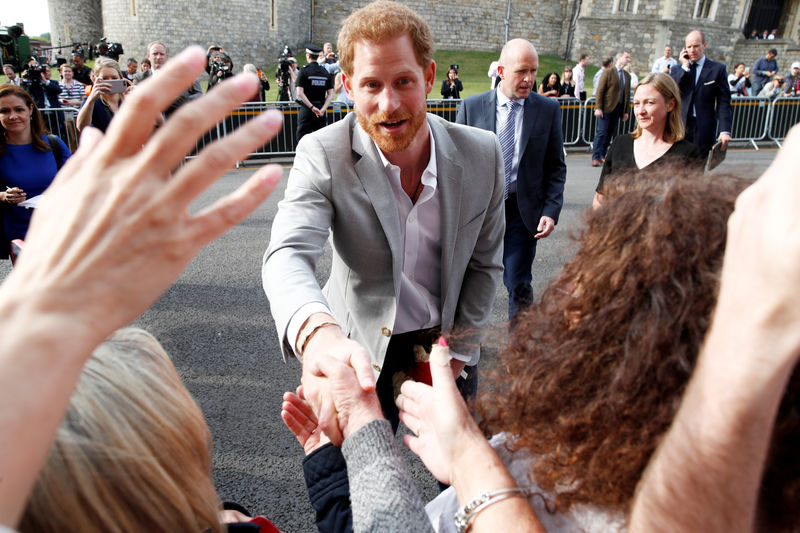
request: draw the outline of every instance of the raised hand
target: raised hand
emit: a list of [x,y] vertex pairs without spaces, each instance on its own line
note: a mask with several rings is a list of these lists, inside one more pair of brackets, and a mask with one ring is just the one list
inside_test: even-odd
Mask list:
[[319,426],[317,418],[310,405],[304,398],[302,386],[298,386],[296,393],[288,392],[284,393],[281,411],[281,417],[287,427],[295,436],[307,455],[330,441]]

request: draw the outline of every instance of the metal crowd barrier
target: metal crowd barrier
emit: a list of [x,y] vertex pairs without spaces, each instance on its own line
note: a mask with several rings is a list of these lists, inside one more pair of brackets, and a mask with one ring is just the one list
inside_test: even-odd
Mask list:
[[562,97],[558,99],[561,110],[561,122],[564,146],[570,146],[577,145],[580,141],[583,122],[585,118],[582,112],[582,103],[578,98],[570,97]]
[[782,142],[791,127],[800,121],[800,98],[778,96],[769,107],[770,114],[765,128],[767,137],[774,142],[780,147]]
[[768,98],[748,97],[733,97],[731,103],[732,111],[731,140],[750,142],[755,149],[759,150],[756,141],[760,141],[765,139],[767,135],[767,128],[769,112],[772,107]]
[[[759,141],[770,141],[779,146],[792,126],[800,122],[800,98],[779,96],[773,102],[766,98],[748,97],[732,98],[732,141],[749,142],[757,150]],[[290,156],[295,153],[296,143],[298,105],[293,102],[250,102],[242,105],[208,132],[198,141],[193,155],[215,140],[229,134],[252,118],[269,109],[277,109],[283,113],[284,125],[280,133],[267,144],[254,151],[250,156]],[[596,132],[597,119],[594,115],[596,100],[592,97],[583,102],[575,98],[559,98],[564,146],[591,146]],[[76,127],[77,109],[72,108],[40,109],[48,130],[61,138],[74,153],[79,136]],[[427,100],[427,111],[454,122],[462,100]],[[333,123],[345,117],[353,108],[347,104],[334,102],[327,111],[328,123]],[[627,122],[619,122],[615,135],[631,131],[637,126],[632,110]]]
[[427,112],[433,114],[437,115],[451,122],[455,122],[459,106],[460,107],[462,100],[450,99],[442,99],[440,100],[427,100]]
[[79,137],[76,124],[78,109],[72,108],[45,108],[39,110],[44,122],[46,129],[51,133],[58,136],[67,146],[73,154],[77,148]]

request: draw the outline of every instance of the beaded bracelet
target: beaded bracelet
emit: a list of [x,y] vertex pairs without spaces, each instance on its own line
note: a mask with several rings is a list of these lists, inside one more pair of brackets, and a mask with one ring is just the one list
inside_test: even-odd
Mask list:
[[458,533],[464,533],[469,527],[471,520],[484,509],[489,506],[500,501],[513,497],[520,496],[525,496],[525,491],[520,488],[517,487],[513,488],[502,489],[490,492],[486,491],[482,492],[479,496],[470,501],[457,511],[454,516],[454,523]]

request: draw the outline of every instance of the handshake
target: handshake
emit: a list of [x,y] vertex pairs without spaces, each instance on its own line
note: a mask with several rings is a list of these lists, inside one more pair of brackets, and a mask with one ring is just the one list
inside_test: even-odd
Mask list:
[[[307,455],[328,443],[339,446],[365,426],[384,417],[375,388],[369,361],[361,359],[367,352],[355,350],[342,359],[327,353],[304,354],[302,383],[295,391],[284,393],[281,416],[284,422],[295,436]],[[404,444],[420,457],[426,466],[439,481],[451,485],[453,457],[456,452],[456,443],[463,442],[465,430],[483,438],[472,418],[456,386],[450,364],[451,359],[446,341],[442,337],[432,348],[429,362],[432,385],[410,380],[404,382],[396,399],[400,419],[413,434],[404,436]],[[358,369],[370,370],[364,379],[359,379]]]

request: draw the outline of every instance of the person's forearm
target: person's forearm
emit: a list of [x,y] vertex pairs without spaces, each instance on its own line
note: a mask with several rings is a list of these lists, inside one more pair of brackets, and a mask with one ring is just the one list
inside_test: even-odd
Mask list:
[[7,407],[0,410],[0,517],[0,524],[14,528],[21,515],[31,489],[50,449],[55,434],[63,418],[71,394],[85,362],[95,345],[102,341],[104,333],[96,331],[71,309],[57,309],[46,297],[44,287],[28,291],[19,291],[20,283],[12,293],[7,282],[4,289],[0,289],[0,321],[3,325],[4,338],[0,352],[0,404]]
[[90,95],[79,111],[76,120],[76,126],[79,132],[91,124],[94,106],[94,102],[95,98]]
[[[777,372],[765,371],[771,366],[759,364],[759,355],[770,349],[769,339],[746,338],[712,327],[699,363],[674,422],[642,478],[632,512],[629,531],[709,531],[748,532],[753,530],[761,477],[776,413],[792,368],[784,368]],[[726,357],[710,357],[714,354],[751,354],[752,365],[728,365]],[[755,329],[756,325],[743,325],[740,331]]]
[[[473,430],[459,446],[459,454],[454,459],[451,467],[452,475],[452,485],[456,491],[460,508],[483,493],[518,487],[516,482],[500,458],[475,425]],[[522,495],[517,495],[492,503],[472,518],[470,531],[476,533],[493,531],[516,532],[545,532],[527,498]]]
[[320,111],[324,113],[329,106],[332,100],[333,96],[333,90],[329,88],[326,95],[326,99]]

